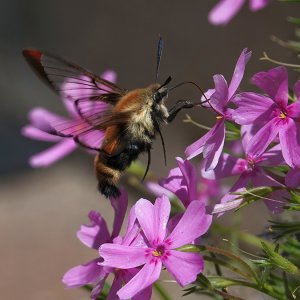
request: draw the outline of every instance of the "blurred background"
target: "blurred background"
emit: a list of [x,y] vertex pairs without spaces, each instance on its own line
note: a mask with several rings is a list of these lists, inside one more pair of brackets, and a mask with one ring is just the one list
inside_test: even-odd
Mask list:
[[[54,53],[73,61],[99,74],[108,68],[117,71],[119,85],[128,89],[147,86],[155,80],[156,51],[159,34],[163,37],[165,44],[160,72],[161,81],[171,74],[176,82],[192,80],[200,84],[205,90],[212,87],[212,74],[221,73],[230,81],[235,63],[242,49],[246,47],[253,50],[253,56],[247,67],[246,79],[256,72],[272,67],[269,63],[258,61],[264,50],[272,57],[289,62],[296,61],[292,53],[272,42],[270,38],[273,34],[284,40],[293,39],[294,27],[286,21],[286,17],[295,13],[293,4],[285,4],[274,1],[262,11],[250,13],[246,4],[239,15],[226,27],[212,27],[207,20],[207,14],[217,1],[206,0],[174,1],[144,1],[62,0],[41,1],[1,0],[0,5],[0,88],[1,92],[0,125],[1,142],[0,153],[0,235],[1,239],[0,272],[0,291],[2,299],[88,299],[90,294],[79,289],[66,290],[61,282],[62,275],[71,267],[98,256],[94,250],[88,249],[77,240],[76,233],[81,223],[87,223],[87,214],[91,209],[100,210],[111,225],[113,214],[108,202],[100,196],[96,189],[93,167],[93,157],[81,149],[47,169],[33,169],[29,167],[28,160],[30,156],[47,148],[51,144],[25,139],[20,133],[21,128],[28,123],[27,114],[33,107],[44,107],[56,113],[66,114],[59,97],[38,78],[27,65],[21,54],[23,48],[32,47]],[[169,169],[176,165],[175,156],[183,156],[184,148],[205,133],[193,125],[183,123],[184,112],[170,125],[163,128],[167,150],[168,166],[164,166],[160,141],[155,141],[151,170],[161,177],[167,174]],[[253,232],[260,232],[268,213],[263,205],[258,204],[250,207],[243,216],[242,229]],[[199,99],[199,93],[190,87],[184,87],[173,92],[168,101],[170,105],[178,99]],[[214,123],[214,117],[199,109],[188,112],[196,121],[209,126]],[[173,291],[173,299],[181,299],[181,293],[174,283],[165,283],[165,287]],[[135,201],[143,195],[131,189],[130,201]],[[249,83],[244,79],[241,89],[249,88]],[[266,299],[260,294],[250,299]]]

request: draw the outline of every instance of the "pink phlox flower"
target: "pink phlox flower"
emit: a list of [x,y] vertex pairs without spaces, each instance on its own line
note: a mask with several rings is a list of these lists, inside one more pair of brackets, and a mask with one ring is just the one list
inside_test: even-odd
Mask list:
[[251,156],[255,154],[260,156],[274,140],[278,136],[281,147],[283,156],[287,164],[293,168],[300,167],[300,101],[300,80],[294,86],[294,90],[297,100],[291,104],[288,104],[288,75],[285,67],[280,66],[272,69],[267,72],[261,72],[254,75],[252,79],[253,83],[264,91],[269,96],[248,92],[242,93],[235,98],[234,101],[238,108],[233,112],[233,118],[237,124],[255,124],[263,126],[252,139],[248,146],[247,153]]
[[[245,1],[246,0],[220,0],[218,4],[216,4],[210,12],[208,16],[209,22],[214,25],[225,25],[230,22],[233,17],[239,12]],[[249,9],[253,12],[254,12],[263,8],[267,5],[269,4],[270,0],[249,0]]]
[[215,89],[210,91],[207,95],[210,99],[209,103],[211,108],[217,115],[216,117],[217,121],[215,125],[203,136],[198,140],[186,148],[185,153],[188,160],[202,153],[205,160],[204,164],[206,170],[214,169],[216,166],[223,149],[225,138],[225,121],[227,120],[232,121],[232,109],[228,107],[228,106],[239,86],[245,71],[245,67],[251,56],[251,52],[244,49],[239,57],[229,86],[223,75],[219,74],[213,76],[215,85]]
[[104,258],[103,266],[112,267],[123,269],[129,269],[137,267],[141,267],[140,271],[126,284],[116,293],[120,299],[129,299],[144,289],[152,284],[159,278],[163,264],[180,285],[184,286],[192,282],[196,279],[198,273],[202,272],[204,264],[203,259],[199,254],[178,251],[177,248],[192,242],[197,238],[205,233],[211,225],[212,217],[205,214],[205,206],[199,201],[192,201],[175,227],[169,235],[167,235],[167,230],[170,211],[170,201],[164,194],[161,198],[157,198],[154,204],[145,199],[140,199],[135,205],[135,212],[137,220],[144,235],[146,244],[124,246],[126,245],[105,244],[100,247],[100,256]]
[[[111,198],[110,201],[114,209],[115,213],[112,232],[110,235],[105,221],[99,212],[91,211],[89,214],[90,223],[86,225],[82,225],[80,229],[77,233],[77,236],[82,243],[88,247],[98,251],[100,246],[105,243],[109,243],[124,244],[132,242],[133,236],[136,240],[137,234],[137,228],[135,225],[135,214],[131,213],[128,220],[127,235],[123,240],[118,236],[124,219],[128,203],[127,193],[122,189],[120,198]],[[94,287],[91,294],[91,299],[96,299],[102,290],[106,279],[110,273],[115,275],[108,297],[109,300],[118,299],[116,293],[121,287],[123,282],[128,282],[131,278],[135,276],[138,270],[133,268],[128,270],[117,270],[113,268],[101,266],[102,259],[99,257],[86,263],[72,268],[64,274],[62,282],[69,288],[83,286],[91,283]],[[136,300],[150,299],[151,295],[151,288],[140,293],[135,299]]]
[[[55,132],[56,126],[60,127],[62,124],[66,127],[72,128],[75,126],[83,128],[88,128],[89,125],[79,116],[72,101],[67,98],[70,96],[74,96],[79,98],[86,97],[92,92],[87,89],[83,89],[81,85],[69,82],[68,79],[64,85],[61,97],[70,118],[66,118],[51,112],[43,108],[35,108],[30,111],[28,116],[30,124],[22,128],[22,134],[27,137],[36,140],[55,143],[55,145],[41,152],[30,157],[29,162],[32,167],[47,167],[52,164],[68,155],[75,150],[78,146],[71,137],[58,136]],[[100,145],[103,138],[103,132],[97,131],[86,133],[85,140],[88,142],[93,139],[93,143]],[[101,76],[105,79],[115,83],[116,80],[116,73],[112,71],[106,71]],[[106,104],[102,104],[102,109],[106,110]]]
[[[265,167],[284,165],[285,163],[281,153],[280,145],[276,145],[264,153],[257,155],[250,155],[247,151],[247,147],[252,138],[250,131],[252,126],[242,126],[241,131],[243,138],[243,148],[245,152],[244,158],[240,158],[226,153],[222,153],[218,166],[213,170],[206,171],[202,170],[203,177],[213,180],[234,176],[239,176],[238,180],[233,185],[228,192],[222,198],[219,204],[215,205],[212,210],[212,213],[221,213],[236,208],[242,203],[242,199],[237,200],[237,195],[231,194],[235,192],[242,192],[250,185],[253,187],[267,186],[280,187],[284,186],[283,184],[273,178],[264,168]],[[285,191],[279,190],[271,193],[268,198],[275,200],[263,200],[267,206],[274,214],[282,211],[282,207],[285,202],[289,194]]]
[[186,161],[179,157],[176,158],[178,167],[171,169],[168,176],[160,180],[159,184],[152,182],[145,183],[146,185],[150,191],[151,191],[157,196],[168,193],[168,196],[171,197],[175,195],[182,203],[186,208],[192,201],[196,200],[201,202],[207,204],[211,198],[217,196],[220,191],[220,187],[217,181],[204,178],[200,177],[200,170],[193,165],[187,160]]
[[286,175],[285,180],[285,184],[290,188],[294,189],[299,187],[300,185],[300,168],[296,168],[294,169],[290,169]]

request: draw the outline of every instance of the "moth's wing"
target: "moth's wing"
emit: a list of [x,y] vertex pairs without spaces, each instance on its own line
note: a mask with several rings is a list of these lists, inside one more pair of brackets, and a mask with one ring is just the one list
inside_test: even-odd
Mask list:
[[100,118],[103,112],[116,104],[127,92],[126,90],[107,80],[98,76],[87,70],[73,63],[54,55],[36,50],[31,49],[23,50],[23,54],[29,64],[47,84],[60,94],[63,98],[71,101],[78,115],[87,122]]
[[115,119],[112,114],[112,108],[127,91],[113,83],[96,75],[85,69],[75,64],[54,55],[36,50],[31,49],[23,50],[23,54],[29,64],[47,84],[57,92],[65,99],[69,99],[76,112],[79,116],[77,120],[63,121],[53,123],[49,129],[49,133],[55,134],[61,136],[74,138],[75,141],[81,145],[91,149],[99,150],[103,141],[104,131],[109,124],[115,123],[119,123],[121,116],[116,115]]
[[[47,53],[32,49],[26,49],[22,51],[25,58],[29,64],[47,84],[63,95],[65,95],[75,101],[85,96],[89,96],[92,101],[99,99],[114,105],[117,98],[117,96],[122,96],[126,94],[126,90],[107,80],[102,78],[83,68],[60,57]],[[103,94],[111,94],[102,97]]]
[[[87,148],[100,151],[103,146],[103,141],[107,146],[107,143],[112,143],[114,138],[111,138],[104,140],[106,128],[117,126],[128,123],[130,121],[131,113],[129,112],[124,112],[114,113],[108,110],[104,112],[100,118],[90,118],[88,122],[82,119],[58,122],[51,123],[51,126],[54,130],[54,134],[65,137],[71,137],[79,144]],[[118,135],[118,140],[121,140],[119,136]]]

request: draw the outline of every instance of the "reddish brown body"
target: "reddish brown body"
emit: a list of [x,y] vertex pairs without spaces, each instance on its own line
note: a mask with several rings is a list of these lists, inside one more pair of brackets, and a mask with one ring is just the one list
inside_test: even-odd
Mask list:
[[[153,95],[159,86],[157,83],[146,88],[130,91],[119,99],[112,111],[112,116],[117,116],[125,113],[128,117],[117,125],[113,125],[106,128],[105,133],[105,137],[102,145],[101,150],[95,159],[95,164],[96,174],[100,190],[105,194],[107,189],[112,189],[118,182],[122,172],[125,169],[130,165],[132,161],[136,159],[141,152],[148,151],[151,147],[152,141],[155,135],[156,131],[155,125],[153,119]],[[160,112],[165,121],[168,116],[168,112],[164,105],[160,106]]]

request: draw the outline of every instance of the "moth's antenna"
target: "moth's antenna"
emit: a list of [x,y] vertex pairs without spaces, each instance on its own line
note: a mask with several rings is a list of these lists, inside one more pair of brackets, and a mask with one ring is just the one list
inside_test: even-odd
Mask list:
[[157,51],[157,62],[156,67],[155,82],[157,82],[158,78],[160,63],[162,55],[163,47],[163,41],[162,37],[159,37],[159,39]]
[[169,88],[168,91],[170,91],[183,85],[187,84],[191,84],[195,86],[199,89],[201,93],[204,97],[205,99],[205,101],[200,102],[203,103],[209,102],[210,99],[207,98],[204,92],[200,86],[194,82],[190,81],[185,81],[183,82],[182,82],[174,86]]

